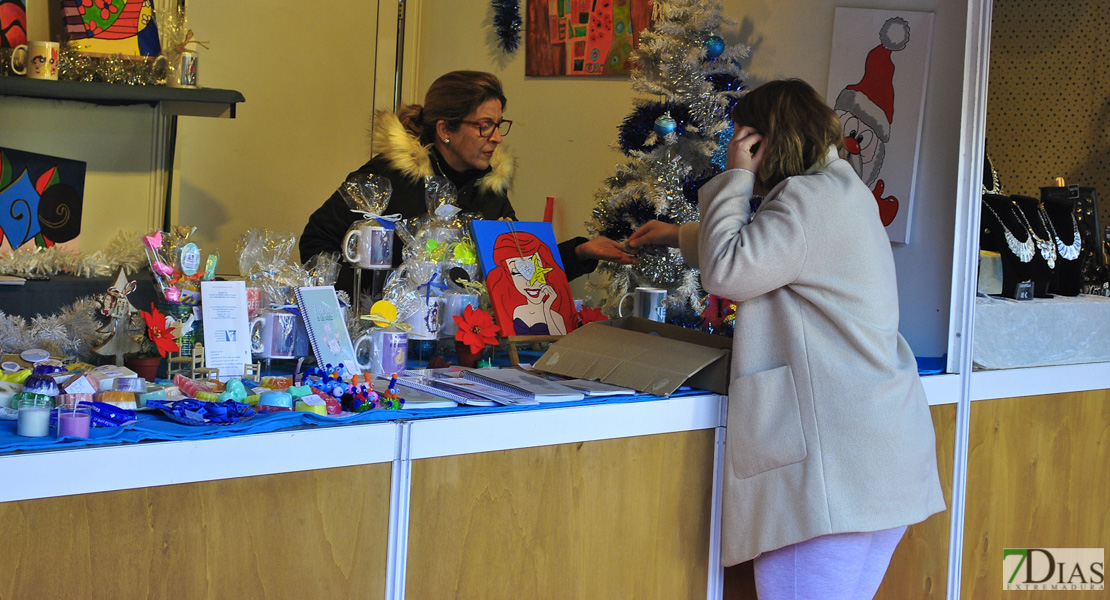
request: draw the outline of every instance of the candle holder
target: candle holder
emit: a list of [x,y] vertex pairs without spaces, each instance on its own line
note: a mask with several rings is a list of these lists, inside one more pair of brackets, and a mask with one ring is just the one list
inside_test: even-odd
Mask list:
[[17,418],[17,434],[26,437],[45,437],[49,435],[50,423],[50,413],[53,407],[53,398],[44,395],[27,393],[21,393],[22,397],[17,400],[18,413]]
[[57,438],[68,437],[82,439],[89,439],[91,424],[91,407],[84,404],[69,404],[56,408]]

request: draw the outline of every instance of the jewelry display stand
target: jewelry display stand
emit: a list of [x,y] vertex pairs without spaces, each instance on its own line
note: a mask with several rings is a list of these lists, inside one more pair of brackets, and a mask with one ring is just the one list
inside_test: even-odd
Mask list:
[[1047,216],[1066,250],[1078,247],[1078,257],[1074,260],[1066,260],[1056,266],[1059,280],[1058,293],[1065,295],[1076,295],[1082,293],[1105,295],[1107,271],[1102,250],[1101,229],[1099,225],[1097,197],[1093,188],[1074,186],[1041,187],[1041,198]]

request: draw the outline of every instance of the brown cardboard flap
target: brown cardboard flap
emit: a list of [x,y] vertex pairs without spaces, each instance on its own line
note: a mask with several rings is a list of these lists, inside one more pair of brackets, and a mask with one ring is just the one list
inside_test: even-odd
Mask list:
[[656,395],[668,395],[684,384],[696,388],[723,394],[727,394],[731,339],[639,318],[628,318],[590,323],[557,341],[533,366],[538,369],[567,376],[596,380]]

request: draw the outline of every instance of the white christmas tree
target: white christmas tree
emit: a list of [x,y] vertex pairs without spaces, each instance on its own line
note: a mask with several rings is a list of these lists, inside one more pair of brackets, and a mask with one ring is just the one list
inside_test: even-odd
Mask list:
[[[620,147],[631,160],[617,169],[596,194],[598,202],[587,230],[621,241],[642,224],[653,219],[679,224],[698,220],[697,189],[724,168],[725,149],[733,131],[729,115],[733,103],[744,93],[744,74],[739,61],[749,55],[748,46],[726,44],[719,32],[735,23],[722,17],[719,2],[700,0],[656,0],[652,25],[643,32],[633,58],[638,66],[631,77],[634,91],[658,98],[640,100],[621,126]],[[696,319],[684,317],[700,313],[705,301],[696,270],[686,267],[676,249],[641,254],[639,265],[600,264],[599,271],[610,276],[605,284],[590,284],[600,297],[601,309],[613,314],[622,295],[640,285],[668,289],[668,320],[687,326],[697,326]]]

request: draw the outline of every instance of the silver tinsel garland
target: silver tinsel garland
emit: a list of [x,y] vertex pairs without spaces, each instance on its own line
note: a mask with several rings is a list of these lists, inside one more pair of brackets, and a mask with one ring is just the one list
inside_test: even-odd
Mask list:
[[140,237],[137,233],[120,231],[103,250],[90,253],[76,252],[56,247],[44,248],[35,247],[27,250],[16,250],[0,256],[0,275],[29,276],[47,276],[66,274],[84,277],[105,276],[114,275],[121,267],[128,276],[148,263],[141,245]]
[[89,356],[92,348],[104,341],[106,334],[97,331],[103,324],[97,317],[99,304],[92,298],[82,298],[53,315],[38,315],[29,320],[20,316],[7,314],[0,310],[0,351],[7,353],[18,353],[28,349],[45,349],[52,355],[61,357],[72,356],[82,358]]

